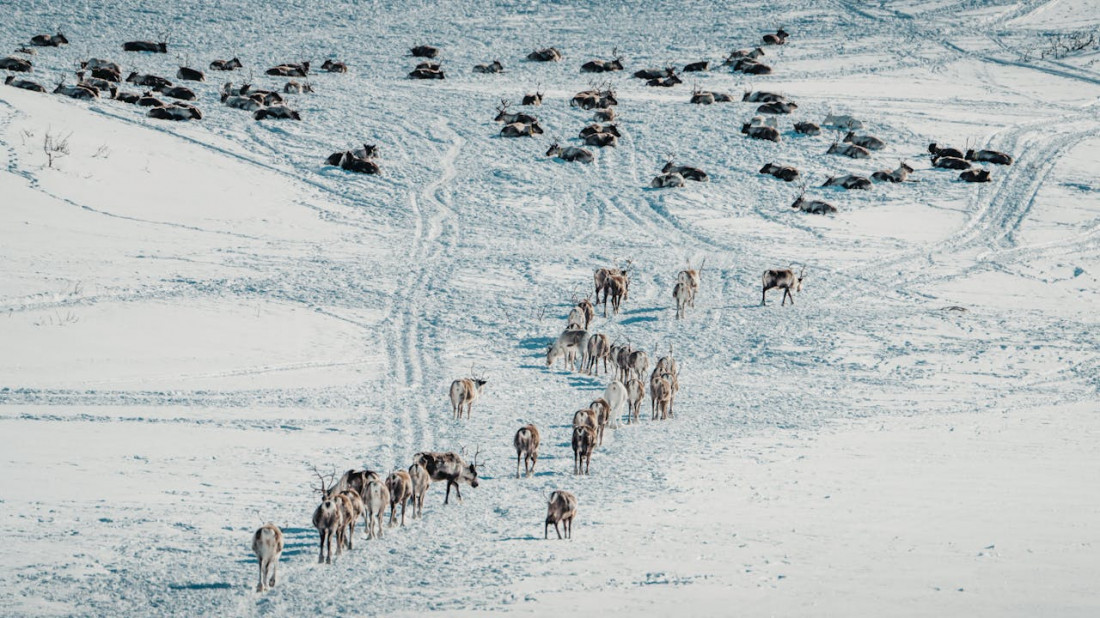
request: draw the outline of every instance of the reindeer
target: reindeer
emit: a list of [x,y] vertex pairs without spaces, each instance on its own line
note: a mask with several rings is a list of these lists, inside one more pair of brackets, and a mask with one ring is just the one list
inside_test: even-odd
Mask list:
[[454,419],[459,421],[462,417],[462,409],[465,405],[466,413],[466,418],[469,419],[473,403],[480,397],[487,383],[486,379],[475,377],[459,379],[452,382],[449,393]]
[[440,71],[442,66],[440,62],[433,62],[425,61],[418,63],[415,67],[415,69],[422,70],[436,71]]
[[1002,165],[1012,165],[1014,160],[1012,156],[1002,152],[991,150],[980,150],[968,149],[965,156],[965,160],[970,161],[987,162]]
[[796,277],[793,268],[783,269],[770,269],[765,271],[762,277],[762,306],[766,305],[766,292],[771,289],[776,288],[783,290],[783,294],[781,306],[785,305],[787,298],[791,300],[792,306],[794,303],[792,289],[796,292],[801,292],[802,284],[804,277],[805,270],[804,266]]
[[518,122],[504,125],[498,134],[502,137],[532,137],[537,134],[543,134],[544,132],[537,120],[529,124]]
[[667,67],[662,69],[654,68],[641,69],[633,73],[633,77],[646,80],[650,80],[659,79],[675,75],[675,67]]
[[673,348],[670,343],[669,350],[669,355],[659,358],[655,366],[654,372],[660,374],[668,374],[668,378],[673,387],[673,394],[679,391],[678,376],[678,365],[673,355]]
[[605,125],[597,124],[591,124],[583,128],[579,133],[579,137],[583,139],[591,135],[605,133],[613,135],[617,137],[621,137],[621,134],[615,124],[609,124]]
[[863,128],[862,122],[849,115],[836,115],[829,112],[823,121],[823,125],[839,129],[858,130]]
[[140,86],[150,87],[158,91],[162,91],[173,86],[172,82],[164,78],[153,75],[143,75],[132,71],[125,81]]
[[283,92],[289,94],[299,94],[314,93],[315,91],[309,81],[302,83],[294,80],[290,80],[284,85]]
[[158,42],[144,41],[130,41],[123,43],[122,47],[123,51],[136,52],[167,53],[167,41]]
[[748,58],[742,58],[733,65],[733,70],[754,75],[766,75],[772,73],[772,68],[768,65],[756,61]]
[[666,174],[674,173],[679,174],[686,180],[690,180],[700,182],[706,182],[710,179],[705,172],[699,168],[687,166],[676,166],[671,159],[668,159],[661,171]]
[[856,189],[869,190],[872,185],[871,180],[865,177],[856,175],[847,175],[843,176],[828,177],[822,187],[834,186],[838,186],[848,190]]
[[8,75],[5,79],[5,84],[18,88],[32,91],[45,93],[46,89],[41,85],[33,81],[17,78],[13,75]]
[[30,43],[32,46],[41,47],[57,47],[69,44],[68,39],[59,30],[56,35],[42,34],[36,35],[31,38]]
[[602,358],[604,364],[604,372],[607,373],[607,364],[610,351],[610,346],[608,338],[605,334],[593,334],[588,339],[586,345],[586,349],[582,359],[582,371],[587,374],[594,375],[599,375],[599,363]]
[[179,66],[176,76],[179,79],[187,81],[196,81],[205,82],[205,74],[200,70],[194,69],[184,66]]
[[269,68],[265,72],[266,75],[281,77],[304,77],[308,75],[309,67],[308,69],[309,62],[304,62],[299,64],[284,64]]
[[849,131],[843,139],[844,142],[851,143],[869,150],[882,150],[885,146],[885,142],[875,137],[867,135],[856,135],[854,131]]
[[425,45],[419,45],[410,49],[410,55],[414,57],[436,58],[440,55],[441,51],[439,48]]
[[122,71],[121,67],[116,63],[107,60],[96,58],[90,58],[89,60],[79,62],[80,69],[92,71],[102,69],[120,75]]
[[649,363],[648,356],[644,350],[630,351],[626,359],[625,365],[627,369],[628,376],[632,374],[640,379],[644,376],[648,369]]
[[513,113],[507,111],[510,106],[510,102],[505,99],[500,99],[501,104],[495,108],[498,113],[494,121],[509,124],[515,123],[534,124],[538,122],[537,117],[521,112]]
[[322,63],[321,70],[331,73],[347,73],[348,69],[347,65],[343,62],[335,61],[327,59]]
[[610,61],[599,60],[595,60],[584,63],[581,67],[582,72],[598,73],[619,71],[623,70],[622,58],[618,53],[617,47],[611,51],[615,59]]
[[778,143],[780,139],[779,131],[775,128],[767,126],[754,126],[749,123],[744,123],[741,129],[741,133],[745,134],[752,138],[772,141]]
[[770,127],[778,130],[779,126],[778,121],[775,117],[753,116],[749,122],[750,127]]
[[227,96],[221,101],[228,107],[253,112],[258,110],[264,107],[262,97],[240,96]]
[[909,174],[913,173],[914,169],[904,163],[899,161],[900,165],[896,170],[880,170],[873,173],[871,177],[874,181],[896,183],[905,182],[908,178]]
[[571,539],[572,523],[577,511],[577,499],[572,493],[559,490],[551,493],[548,502],[548,510],[544,530],[544,539],[548,539],[548,526],[554,524],[559,540],[563,538],[559,525],[559,521],[565,529],[565,538]]
[[753,49],[739,49],[731,52],[721,66],[731,66],[736,64],[740,59],[747,58],[751,60],[755,60],[760,57],[765,55],[764,49],[757,47]]
[[225,71],[231,71],[243,67],[243,65],[239,59],[235,57],[228,61],[219,59],[212,61],[209,66],[210,70]]
[[516,478],[520,478],[520,463],[522,459],[525,477],[533,474],[538,457],[538,452],[540,437],[538,430],[532,423],[518,429],[515,435],[513,443],[517,453],[517,467]]
[[272,523],[267,523],[257,529],[253,536],[252,543],[252,549],[258,560],[259,566],[259,582],[257,586],[257,592],[263,592],[276,585],[277,566],[284,547],[284,536],[279,527]]
[[596,436],[592,428],[585,426],[578,426],[573,429],[572,446],[574,453],[574,474],[578,475],[583,474],[585,475],[589,474],[590,459],[595,446]]
[[380,168],[378,164],[372,160],[362,157],[355,154],[362,151],[345,151],[334,153],[329,156],[326,161],[329,165],[333,165],[349,171],[367,174],[380,174]]
[[610,357],[616,368],[616,376],[621,381],[626,381],[629,377],[629,355],[634,351],[632,345],[625,343],[621,345],[615,344],[610,345]]
[[560,51],[553,47],[541,49],[533,51],[527,55],[527,59],[531,61],[544,62],[556,62],[562,60],[563,57]]
[[337,532],[337,556],[341,553],[343,548],[352,549],[354,529],[359,517],[363,512],[364,506],[358,493],[350,489],[341,492],[333,497],[340,511],[343,524]]
[[473,67],[473,71],[477,73],[490,74],[501,73],[505,70],[502,64],[499,60],[495,60],[490,63],[484,64],[478,64]]
[[700,61],[696,62],[690,63],[684,66],[683,72],[704,72],[709,70],[709,61]]
[[578,302],[574,293],[573,300],[578,308],[582,311],[584,318],[584,330],[588,330],[588,328],[594,318],[594,307],[588,295]]
[[[100,67],[94,67],[96,68],[89,69],[92,77],[114,83],[121,83],[121,72],[112,68]],[[78,71],[78,77],[81,75]]]
[[200,110],[194,106],[182,103],[175,103],[159,107],[152,107],[147,114],[151,118],[176,121],[185,121],[195,119],[202,119],[202,115]]
[[928,152],[933,155],[945,157],[950,157],[962,159],[966,158],[960,150],[953,148],[940,148],[937,143],[930,143],[928,147]]
[[59,83],[53,92],[76,99],[87,100],[98,99],[99,95],[97,90],[87,87],[78,85],[74,86],[67,86]]
[[585,163],[591,163],[594,159],[594,154],[590,151],[586,149],[569,146],[562,148],[557,142],[553,142],[546,153],[546,157],[555,156],[565,161],[572,162],[578,161]]
[[609,122],[615,120],[616,116],[614,108],[610,108],[597,109],[594,111],[593,120],[597,122]]
[[615,268],[599,268],[594,273],[595,298],[596,304],[600,304],[600,293],[604,291],[604,297],[603,302],[605,306],[604,311],[604,317],[606,317],[606,306],[609,282],[612,275],[621,275],[625,274],[625,269]]
[[407,504],[412,497],[413,483],[411,476],[406,470],[397,470],[388,476],[385,483],[389,493],[389,502],[390,510],[389,527],[395,526],[395,513],[397,505],[400,504],[401,508],[401,518],[400,525],[405,527],[405,515]]
[[328,489],[326,495],[330,497],[350,489],[355,491],[359,495],[361,499],[365,492],[366,485],[371,481],[381,481],[381,477],[377,472],[369,470],[358,470],[350,469],[343,474],[337,482]]
[[444,504],[448,504],[450,489],[454,486],[457,498],[461,503],[460,483],[465,482],[474,488],[478,488],[477,458],[479,450],[475,452],[473,463],[467,465],[460,454],[452,452],[425,452],[417,453],[414,457],[414,463],[423,466],[432,481],[447,481],[447,491]]
[[440,69],[418,68],[410,72],[407,76],[411,79],[425,80],[436,79],[440,80],[445,79],[445,73]]
[[585,145],[595,146],[600,148],[607,147],[617,147],[618,143],[618,139],[614,134],[608,133],[593,133],[583,137]]
[[383,520],[386,508],[391,502],[390,492],[386,484],[372,479],[365,487],[363,496],[366,518],[366,533],[368,539],[380,538],[384,536]]
[[755,113],[768,114],[774,114],[778,115],[789,114],[798,107],[796,103],[792,102],[781,102],[777,101],[760,105],[757,109]]
[[680,271],[677,276],[677,282],[683,284],[688,297],[688,304],[694,308],[694,300],[700,284],[701,271],[705,265],[705,257],[703,261],[700,265],[699,269],[693,269],[689,260],[687,268]]
[[681,319],[685,316],[686,308],[690,300],[691,294],[690,288],[682,282],[677,282],[674,287],[673,291],[673,295],[676,305],[676,319]]
[[593,431],[594,435],[599,426],[599,421],[597,412],[589,407],[575,412],[573,419],[573,427],[587,427]]
[[954,157],[933,155],[932,162],[933,167],[945,169],[968,170],[971,166],[970,162],[963,159],[956,158]]
[[555,361],[561,358],[565,367],[570,371],[575,370],[576,361],[579,353],[586,341],[588,333],[582,329],[565,330],[552,345],[548,346],[546,356],[547,367],[552,367]]
[[626,388],[622,382],[618,380],[612,380],[605,389],[602,399],[608,402],[612,428],[619,426],[618,421],[622,414],[624,406],[628,403],[628,393]]
[[275,105],[273,106],[257,110],[253,115],[253,118],[258,121],[266,118],[283,119],[291,119],[300,121],[301,117],[298,111],[293,110],[285,105]]
[[870,158],[870,152],[865,148],[861,146],[853,144],[842,144],[834,141],[827,151],[827,154],[836,154],[858,159]]
[[[612,275],[609,281],[608,292],[610,293],[613,312],[617,316],[622,302],[628,298],[629,280],[624,273],[623,275]],[[606,295],[605,293],[604,314],[606,318]]]
[[806,135],[815,136],[821,133],[821,129],[819,125],[811,122],[796,122],[794,125],[794,129],[797,133]]
[[753,91],[750,84],[750,88],[746,89],[743,93],[742,102],[766,103],[788,103],[786,96],[776,93],[761,91]]
[[823,201],[815,200],[807,200],[804,198],[805,186],[803,186],[802,191],[791,206],[793,209],[797,209],[810,214],[834,214],[838,210],[833,206]]
[[411,497],[413,508],[413,517],[418,518],[422,517],[422,510],[424,498],[431,482],[431,478],[424,466],[418,463],[413,463],[408,469],[411,481]]
[[574,306],[567,317],[567,330],[573,330],[578,329],[587,331],[584,312],[580,307]]
[[541,90],[541,84],[537,84],[535,93],[525,93],[521,101],[521,105],[528,106],[542,106],[544,94]]
[[989,170],[981,169],[969,169],[961,173],[959,177],[962,181],[973,183],[979,183],[990,182],[991,176]]
[[659,376],[655,371],[650,381],[650,385],[652,404],[652,420],[657,420],[659,415],[660,420],[666,420],[672,416],[672,401],[673,397],[672,388],[666,374]]
[[[332,545],[334,540],[338,540],[344,525],[343,516],[335,496],[330,496],[323,477],[314,469],[321,481],[319,492],[322,497],[322,501],[314,511],[311,524],[320,532],[320,547],[318,563],[331,563],[332,555]],[[337,555],[342,550],[337,542]],[[328,550],[326,556],[326,545]]]
[[84,72],[82,71],[77,73],[79,81],[78,86],[95,90],[98,94],[102,94],[106,93],[110,98],[114,98],[119,88],[113,83],[104,79],[94,78],[83,78]]
[[136,101],[136,105],[140,107],[164,107],[168,105],[151,94],[151,92],[146,92],[140,96],[140,98]]
[[15,49],[14,53],[22,54],[30,56],[36,55],[37,51],[33,49],[26,46],[20,46]]
[[685,179],[681,174],[675,173],[669,174],[661,174],[656,176],[651,182],[651,188],[679,188],[685,186]]
[[758,172],[762,174],[768,174],[787,182],[793,181],[799,178],[800,174],[798,170],[791,166],[784,166],[771,163],[766,163]]
[[775,34],[766,34],[762,37],[765,44],[772,45],[781,45],[785,44],[789,35],[783,28],[779,28]]
[[28,60],[9,56],[10,57],[0,58],[0,70],[6,70],[14,72],[30,72],[33,67],[32,63]]
[[628,400],[630,407],[630,414],[628,422],[632,419],[634,423],[639,423],[639,417],[640,407],[644,399],[644,389],[641,381],[636,378],[632,378],[627,382],[626,387],[628,395]]
[[169,97],[181,100],[193,101],[197,99],[195,92],[185,87],[177,86],[161,89],[162,94]]
[[118,91],[115,95],[115,99],[124,103],[131,104],[136,104],[140,100],[141,96],[140,94],[122,91]]
[[606,400],[601,397],[594,400],[590,403],[589,409],[596,413],[596,430],[597,444],[602,446],[602,443],[605,429],[609,423],[611,414],[610,404]]
[[660,87],[669,88],[684,82],[678,75],[671,75],[664,78],[659,78],[648,80],[646,84],[649,87]]

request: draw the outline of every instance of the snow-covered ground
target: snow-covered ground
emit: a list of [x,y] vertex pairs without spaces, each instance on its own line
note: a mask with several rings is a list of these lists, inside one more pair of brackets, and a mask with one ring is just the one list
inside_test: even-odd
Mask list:
[[[717,615],[1096,615],[1100,502],[1095,489],[1100,377],[1100,72],[1096,48],[1062,59],[1028,52],[1048,33],[1099,27],[1096,0],[671,3],[410,2],[207,3],[185,0],[166,4],[19,2],[0,25],[5,50],[60,25],[73,44],[39,51],[30,77],[52,87],[82,58],[99,56],[172,79],[178,64],[241,56],[257,85],[278,86],[262,69],[283,61],[341,59],[351,72],[310,76],[317,93],[292,98],[304,121],[256,121],[217,102],[220,80],[246,81],[248,70],[196,84],[203,121],[166,124],[117,101],[85,103],[0,86],[0,538],[0,614],[150,615],[542,613],[565,609]],[[589,292],[594,268],[628,260],[633,264],[631,295],[618,317],[597,318],[594,329],[659,355],[673,345],[682,368],[675,420],[611,430],[586,479],[571,475],[571,414],[602,391],[607,379],[546,369],[542,352],[564,326],[572,295]],[[317,565],[310,468],[396,470],[419,451],[463,448],[482,452],[481,485],[447,508],[434,486],[422,520],[357,547],[330,566]],[[595,79],[577,68],[617,46],[629,71],[614,74],[623,138],[586,167],[543,157],[551,139],[570,140],[592,117],[566,102]],[[710,71],[672,89],[652,89],[627,75],[638,68],[721,58],[782,24],[793,34],[789,46],[768,49],[769,77]],[[749,87],[783,91],[799,104],[777,145],[739,134],[755,104],[688,105],[692,83],[736,94]],[[790,121],[821,119],[829,111],[857,115],[888,146],[864,162],[824,154],[834,136],[795,136]],[[981,186],[929,166],[930,142],[1006,150],[1018,159]],[[494,108],[502,98],[516,102],[539,83],[546,92],[540,139],[498,139]],[[288,535],[277,589],[257,595],[249,535],[268,519]],[[546,492],[572,490],[581,503],[574,541],[541,540]],[[801,189],[756,172],[769,161],[795,165],[808,175],[808,195],[837,205],[838,215],[818,218],[788,208]],[[806,285],[793,306],[759,305],[760,272],[805,263]],[[827,176],[895,168],[900,159],[915,167],[914,182],[853,192],[818,187]],[[474,366],[490,380],[469,421],[453,422],[445,389]],[[322,165],[327,154],[365,142],[380,144],[382,176],[360,176]],[[697,307],[681,322],[673,318],[671,288],[687,260],[706,263]],[[516,481],[511,436],[527,421],[544,432],[536,476]],[[711,182],[673,191],[647,188],[669,156],[710,172]],[[406,80],[412,44],[442,46],[446,81]],[[171,55],[123,55],[119,44],[170,30]],[[45,134],[70,135],[70,154],[48,168],[41,147]],[[565,51],[561,64],[523,62],[527,50],[548,44]],[[469,67],[496,57],[508,72],[478,76]]]

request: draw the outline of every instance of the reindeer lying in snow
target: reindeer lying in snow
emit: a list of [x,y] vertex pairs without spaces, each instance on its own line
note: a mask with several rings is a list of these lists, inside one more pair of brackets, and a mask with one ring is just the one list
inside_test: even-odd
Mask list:
[[243,67],[243,65],[238,58],[234,57],[233,59],[227,61],[218,59],[211,62],[209,66],[210,70],[227,71],[231,71]]
[[283,105],[277,105],[257,110],[253,115],[255,120],[262,120],[266,118],[301,120],[300,113]]
[[783,28],[779,28],[775,34],[766,34],[762,37],[764,44],[775,45],[781,45],[785,44],[789,35]]
[[899,162],[900,166],[894,170],[882,170],[874,172],[871,177],[875,181],[896,183],[905,182],[908,178],[909,174],[913,173],[914,169],[903,162]]
[[760,169],[759,173],[764,174],[768,174],[784,181],[789,182],[796,180],[800,175],[798,170],[791,166],[782,166],[771,163],[767,163]]
[[752,138],[772,141],[778,143],[780,139],[779,131],[775,128],[767,126],[752,126],[749,122],[742,125],[741,133],[745,134]]
[[824,201],[812,200],[808,200],[804,198],[804,193],[801,192],[791,207],[811,214],[835,214],[838,210],[833,206]]
[[304,77],[308,75],[310,68],[310,62],[306,61],[299,63],[286,63],[275,66],[266,70],[265,74],[273,76],[290,77]]
[[488,74],[502,73],[505,70],[502,64],[499,60],[495,60],[490,63],[484,64],[478,64],[473,67],[473,71],[477,73]]
[[327,165],[337,166],[349,171],[368,174],[376,174],[380,173],[380,167],[373,159],[377,154],[377,146],[364,144],[362,148],[348,151],[336,152],[329,156],[326,161]]
[[5,78],[5,84],[22,89],[45,93],[46,89],[41,85],[33,81],[17,78],[13,75],[10,75]]
[[685,186],[685,179],[680,173],[665,173],[657,176],[651,181],[651,188],[677,188]]
[[821,128],[817,124],[810,122],[798,122],[794,124],[794,129],[797,133],[812,136],[820,134]]
[[843,139],[844,142],[854,144],[870,150],[880,150],[884,148],[885,142],[875,137],[867,135],[860,136],[856,135],[854,131],[849,131]]
[[686,180],[690,180],[700,182],[707,182],[709,178],[705,171],[695,167],[674,165],[670,158],[662,169],[662,173],[667,174],[679,174]]
[[56,35],[42,34],[33,36],[29,43],[33,46],[46,47],[57,47],[69,44],[68,39],[59,31]]
[[581,72],[587,72],[598,73],[619,71],[623,70],[622,57],[618,55],[617,48],[612,50],[612,55],[616,57],[612,61],[599,60],[594,60],[584,63],[581,67]]
[[990,150],[977,150],[969,149],[966,153],[965,160],[969,161],[988,162],[1001,165],[1010,165],[1014,162],[1012,156],[1002,152]]
[[585,163],[591,163],[594,159],[594,154],[590,151],[586,149],[569,146],[563,148],[556,142],[551,145],[546,153],[546,157],[555,156],[565,161],[573,162],[577,161]]
[[838,186],[848,190],[854,189],[869,190],[872,185],[871,180],[865,177],[854,175],[844,175],[846,176],[829,177],[822,186],[824,187],[833,186]]
[[543,62],[560,61],[563,57],[559,50],[552,47],[536,50],[528,54],[527,59],[531,61]]
[[33,68],[32,63],[28,60],[8,56],[10,57],[0,58],[0,70],[6,70],[16,72],[30,72]]
[[183,103],[175,103],[159,107],[152,107],[147,114],[150,118],[178,121],[184,121],[194,119],[198,120],[203,118],[201,112],[197,107]]

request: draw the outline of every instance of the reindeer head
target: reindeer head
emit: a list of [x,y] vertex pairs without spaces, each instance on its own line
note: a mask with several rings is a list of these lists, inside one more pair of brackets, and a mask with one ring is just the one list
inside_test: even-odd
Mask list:
[[557,155],[561,153],[561,148],[558,143],[559,142],[554,141],[550,146],[545,156],[553,156]]
[[477,488],[479,484],[478,479],[478,473],[477,468],[479,464],[478,457],[480,451],[479,446],[475,452],[472,463],[465,466],[461,469],[460,475],[460,479],[469,483],[472,488]]
[[510,105],[509,101],[500,98],[501,104],[495,108],[498,114],[494,119],[496,121],[504,121],[508,115],[510,115],[507,111]]
[[805,267],[802,267],[797,277],[796,286],[796,292],[800,292],[802,288],[803,281],[805,273]]

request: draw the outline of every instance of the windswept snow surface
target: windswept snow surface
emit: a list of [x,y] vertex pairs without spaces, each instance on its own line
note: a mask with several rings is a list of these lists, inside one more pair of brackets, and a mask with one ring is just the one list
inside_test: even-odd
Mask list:
[[[6,7],[0,42],[8,50],[60,25],[72,45],[38,50],[30,78],[52,87],[88,56],[173,79],[177,66],[239,56],[247,68],[194,85],[204,120],[169,124],[116,101],[82,102],[0,87],[0,615],[312,615],[587,611],[703,615],[1096,615],[1100,510],[1096,491],[1100,236],[1100,82],[1095,49],[1061,60],[1026,52],[1043,33],[1097,27],[1096,0],[575,3],[506,2],[382,3],[323,1],[214,3],[180,0],[170,3],[21,1]],[[571,296],[589,293],[594,267],[632,261],[631,294],[619,316],[597,317],[594,329],[658,355],[673,347],[682,369],[675,420],[610,430],[585,479],[572,476],[571,414],[602,393],[607,379],[545,368],[544,349],[564,327]],[[441,485],[432,486],[422,519],[317,566],[311,464],[323,470],[405,468],[418,450],[482,450],[481,486],[444,508]],[[281,87],[262,70],[279,62],[331,58],[348,62],[350,73],[311,75],[316,94],[290,97],[304,121],[257,121],[218,102],[221,81]],[[621,141],[585,166],[543,157],[552,138],[571,143],[592,114],[567,105],[572,94],[606,78],[618,89]],[[766,49],[774,74],[750,79],[718,68],[670,89],[647,88],[628,74],[640,68],[722,58],[781,25],[793,34],[789,45]],[[692,84],[715,91],[776,90],[798,102],[778,145],[739,134],[756,104],[688,105]],[[835,136],[795,136],[791,120],[819,121],[829,112],[853,114],[888,145],[864,162],[823,154]],[[1018,159],[983,185],[960,183],[957,172],[931,169],[925,149],[930,142],[1004,150]],[[539,139],[501,139],[492,117],[501,98],[516,102],[539,83],[547,95]],[[287,542],[275,590],[257,595],[249,535],[265,520],[282,525]],[[581,502],[574,541],[539,540],[548,492],[572,490]],[[761,271],[806,264],[806,283],[794,306],[759,305]],[[901,159],[915,167],[914,182],[849,192],[819,187],[827,176],[895,168]],[[756,172],[766,162],[796,165],[808,178],[807,194],[838,206],[835,217],[810,216],[789,208],[800,188]],[[490,380],[469,421],[452,421],[446,388],[475,368]],[[367,177],[322,165],[327,154],[365,143],[379,144],[383,174]],[[530,421],[544,434],[537,475],[516,481],[511,436]],[[706,262],[696,308],[676,322],[670,290],[686,261]],[[672,191],[647,188],[667,157],[707,170],[712,180]],[[407,81],[416,43],[443,47],[446,81]],[[123,54],[120,43],[168,31],[171,55]],[[608,57],[617,46],[629,70],[604,77],[579,73],[582,61]],[[70,135],[70,154],[46,167],[45,134]],[[526,63],[526,52],[550,44],[565,52],[561,63]],[[471,65],[496,59],[507,67],[501,75],[473,74]]]

